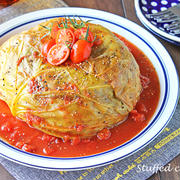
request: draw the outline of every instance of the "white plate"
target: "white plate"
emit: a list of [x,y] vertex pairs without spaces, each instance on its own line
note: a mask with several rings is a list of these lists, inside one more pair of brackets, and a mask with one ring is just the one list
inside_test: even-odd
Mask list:
[[142,148],[155,138],[167,124],[171,118],[175,110],[178,98],[178,89],[179,83],[176,70],[171,58],[166,50],[154,36],[136,24],[126,19],[116,15],[102,11],[82,8],[58,8],[56,9],[50,9],[33,12],[13,19],[5,23],[0,26],[0,45],[13,35],[36,25],[43,21],[52,18],[65,15],[70,16],[77,15],[83,18],[94,20],[91,22],[100,24],[121,35],[133,43],[147,55],[153,64],[158,74],[160,81],[160,100],[156,111],[147,127],[135,137],[121,146],[105,152],[94,155],[76,158],[54,158],[37,155],[22,151],[0,140],[0,155],[8,159],[16,162],[25,165],[37,168],[52,170],[76,170],[90,168],[107,164],[117,160],[121,159],[130,155]]

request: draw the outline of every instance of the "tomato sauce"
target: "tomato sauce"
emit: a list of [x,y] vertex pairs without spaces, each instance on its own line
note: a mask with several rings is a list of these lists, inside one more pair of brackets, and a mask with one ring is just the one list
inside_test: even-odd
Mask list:
[[95,154],[112,149],[126,142],[131,139],[135,136],[146,127],[156,108],[159,100],[160,91],[160,87],[158,77],[154,68],[151,63],[142,51],[138,49],[135,45],[131,43],[121,36],[117,35],[127,46],[131,52],[134,56],[140,68],[142,84],[144,88],[141,94],[140,99],[135,108],[129,115],[127,120],[121,124],[111,129],[109,133],[111,134],[109,138],[101,140],[95,136],[90,140],[83,140],[79,143],[73,143],[69,141],[65,142],[60,138],[54,137],[46,134],[30,126],[24,122],[17,118],[12,116],[9,108],[6,103],[0,100],[0,137],[7,142],[12,145],[24,151],[46,156],[59,157],[76,157],[90,155]]

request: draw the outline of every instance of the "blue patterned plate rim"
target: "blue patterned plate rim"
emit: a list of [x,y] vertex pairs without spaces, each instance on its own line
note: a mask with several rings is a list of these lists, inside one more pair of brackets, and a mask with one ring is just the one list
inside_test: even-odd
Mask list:
[[[135,2],[135,7],[136,13],[139,19],[143,24],[144,26],[150,30],[155,34],[168,41],[177,45],[180,45],[180,40],[179,33],[177,36],[167,33],[169,32],[164,31],[162,27],[166,24],[162,24],[162,25],[163,26],[159,27],[161,25],[155,24],[157,22],[151,21],[145,16],[146,15],[145,12],[147,12],[147,13],[151,10],[151,14],[153,12],[157,12],[161,10],[163,10],[163,8],[166,8],[166,9],[170,6],[169,2],[171,1],[164,0],[161,0],[161,3],[165,4],[162,8],[160,4],[159,3],[160,1],[158,0],[148,1],[150,0],[134,0]],[[151,9],[148,10],[148,6],[150,8],[147,4],[148,4],[151,3],[151,8],[153,7],[154,5],[154,9]],[[178,4],[179,2],[180,4],[180,0],[176,0]],[[176,2],[172,2],[171,2],[172,5]],[[141,4],[145,4],[144,5],[142,8]],[[157,6],[155,9],[155,5]],[[154,24],[150,23],[153,22]],[[166,4],[166,7],[164,7],[165,6]]]

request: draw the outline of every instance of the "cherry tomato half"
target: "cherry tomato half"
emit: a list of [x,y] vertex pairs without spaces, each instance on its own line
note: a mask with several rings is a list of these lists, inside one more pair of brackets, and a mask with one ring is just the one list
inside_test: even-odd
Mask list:
[[47,56],[47,60],[50,64],[55,65],[59,65],[66,61],[68,58],[70,53],[70,49],[64,44],[61,44],[57,45],[57,44],[53,46],[52,47],[49,51]]
[[[63,28],[64,26],[61,22],[63,21],[65,24],[65,19],[63,19],[58,21],[57,21],[53,23],[51,30],[51,37],[54,39],[56,39],[57,35],[59,30],[61,30],[60,26],[61,27]],[[70,23],[71,22],[67,22],[68,24],[68,30],[70,27],[71,31],[73,28],[71,28]]]
[[41,50],[42,55],[46,57],[47,57],[48,52],[52,46],[54,46],[56,42],[55,41],[54,39],[51,39],[43,43]]
[[92,47],[91,49],[91,44],[85,40],[78,40],[73,46],[71,50],[70,58],[73,63],[79,63],[89,58],[89,57],[91,53]]
[[[76,40],[82,39],[86,39],[85,38],[87,32],[87,28],[83,27],[85,28],[77,29],[74,33]],[[93,42],[94,39],[93,36],[92,32],[89,30],[88,33],[87,41],[89,42]],[[93,43],[91,43],[91,46],[93,46]]]
[[59,30],[57,35],[56,38],[56,43],[59,44],[65,44],[69,46],[70,47],[72,47],[75,42],[75,38],[73,30],[73,28],[63,29],[65,28]]

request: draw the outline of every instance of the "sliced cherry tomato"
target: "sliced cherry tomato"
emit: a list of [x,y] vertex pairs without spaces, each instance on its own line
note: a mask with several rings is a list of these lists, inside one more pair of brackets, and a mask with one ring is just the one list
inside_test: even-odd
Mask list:
[[48,62],[53,65],[59,65],[66,61],[68,58],[70,53],[70,49],[64,44],[58,44],[60,45],[56,45],[52,46],[52,47],[49,51],[47,57]]
[[[77,29],[74,33],[76,40],[83,39],[85,39],[87,31],[87,28],[80,28],[82,29]],[[94,39],[93,36],[92,32],[89,30],[88,33],[87,41],[89,42],[93,42]],[[93,46],[93,43],[91,43],[91,46]]]
[[[61,28],[59,27],[62,27],[63,29],[64,25],[60,23],[63,21],[65,22],[65,21],[64,17],[62,20],[54,22],[51,29],[51,37],[55,39],[56,39],[58,32]],[[70,23],[68,20],[67,24],[68,22],[68,29],[71,28],[71,30],[74,29],[70,27]]]
[[55,45],[55,43],[56,43],[54,39],[51,39],[49,40],[44,43],[43,44],[41,50],[42,55],[46,57],[47,57],[47,55],[51,47]]
[[91,53],[92,47],[91,49],[91,44],[85,40],[78,40],[73,46],[71,51],[70,58],[73,63],[79,63],[89,58],[89,57]]
[[59,44],[65,44],[69,46],[70,47],[72,47],[75,42],[75,37],[73,32],[73,28],[63,29],[65,28],[59,30],[57,35],[56,38],[56,43]]

